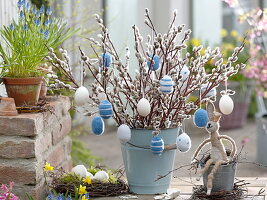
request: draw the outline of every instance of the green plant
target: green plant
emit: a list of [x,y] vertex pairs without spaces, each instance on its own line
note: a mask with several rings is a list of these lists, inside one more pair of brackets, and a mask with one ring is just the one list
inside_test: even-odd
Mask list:
[[50,47],[55,48],[62,44],[67,39],[73,35],[77,31],[66,27],[67,24],[60,19],[51,16],[52,12],[50,7],[46,9],[43,5],[39,10],[34,6],[32,7],[30,3],[23,0],[18,0],[18,11],[19,19],[17,23],[14,19],[10,26],[3,26],[0,30],[0,55],[3,60],[2,66],[3,64],[2,76],[11,77],[34,77],[42,75],[37,66],[44,62],[44,58],[48,53],[48,48]]

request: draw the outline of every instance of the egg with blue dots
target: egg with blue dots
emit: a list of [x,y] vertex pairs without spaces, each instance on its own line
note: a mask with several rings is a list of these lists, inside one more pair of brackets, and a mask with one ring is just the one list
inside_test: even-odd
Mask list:
[[178,150],[184,153],[190,150],[191,148],[191,139],[188,135],[188,134],[184,132],[178,136],[176,140],[176,145]]
[[151,106],[149,102],[146,98],[141,98],[143,99],[140,99],[137,105],[137,108],[138,114],[144,117],[145,117],[149,114],[151,110]]
[[117,132],[117,136],[119,140],[123,143],[125,143],[129,141],[130,141],[131,137],[131,129],[125,124],[121,124],[118,128]]
[[157,155],[161,155],[164,150],[164,143],[163,139],[159,136],[154,136],[151,141],[150,148],[150,149],[152,153]]
[[[212,96],[216,96],[217,95],[217,91],[215,87],[213,87],[205,96],[205,98],[212,97]],[[203,84],[201,87],[201,92],[202,94],[207,90],[208,86],[208,84]]]
[[168,94],[172,92],[173,92],[173,82],[171,77],[167,75],[166,75],[161,79],[160,80],[160,92],[165,93],[163,94]]
[[87,88],[83,86],[79,87],[76,91],[74,96],[74,100],[77,106],[82,106],[89,102],[89,92]]
[[186,81],[186,80],[190,74],[190,70],[189,69],[185,64],[181,70],[180,69],[180,73],[181,79],[179,80],[183,82],[184,81]]
[[147,65],[149,69],[155,71],[159,69],[160,67],[160,59],[158,55],[150,55],[152,56],[148,56],[152,59],[153,57],[153,64],[151,63],[149,59],[147,59]]
[[206,125],[208,121],[208,114],[206,110],[199,108],[201,109],[199,109],[195,112],[193,117],[195,125],[200,128],[204,128]]
[[112,62],[112,57],[110,53],[106,52],[107,53],[104,53],[101,55],[104,68],[105,67],[110,67],[110,66]]
[[101,117],[97,116],[95,116],[92,120],[91,124],[92,132],[96,135],[102,135],[104,132],[104,122]]
[[108,119],[113,116],[113,111],[112,104],[107,100],[102,100],[99,105],[99,112],[100,116],[104,119]]
[[219,105],[220,110],[223,114],[227,115],[231,114],[234,108],[234,103],[232,99],[229,95],[224,95],[220,98]]

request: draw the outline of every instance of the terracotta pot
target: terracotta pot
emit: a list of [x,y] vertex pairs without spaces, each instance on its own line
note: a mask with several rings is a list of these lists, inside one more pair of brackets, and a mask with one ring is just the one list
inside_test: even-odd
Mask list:
[[6,89],[8,96],[14,98],[16,106],[29,105],[36,105],[39,99],[39,97],[41,86],[43,79],[43,77],[39,77],[19,78],[12,78],[4,77],[3,79]]
[[43,81],[41,85],[40,94],[39,95],[39,99],[45,99],[45,98],[47,94],[47,87],[45,83],[45,81]]
[[18,113],[16,109],[15,102],[13,98],[4,97],[0,97],[0,116],[14,116],[18,115]]

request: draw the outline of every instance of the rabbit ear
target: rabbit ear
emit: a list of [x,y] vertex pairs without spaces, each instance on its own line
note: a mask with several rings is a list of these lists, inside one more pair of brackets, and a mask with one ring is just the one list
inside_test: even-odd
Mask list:
[[214,116],[214,112],[215,108],[213,103],[212,102],[208,102],[207,105],[207,111],[209,119],[210,120],[212,120]]

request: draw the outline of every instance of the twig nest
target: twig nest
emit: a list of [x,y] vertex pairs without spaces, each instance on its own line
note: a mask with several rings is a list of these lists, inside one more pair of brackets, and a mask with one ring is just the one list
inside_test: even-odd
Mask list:
[[131,131],[129,127],[130,126],[125,125],[127,124],[123,124],[119,126],[117,132],[117,136],[119,140],[123,143],[124,143],[128,142],[131,138]]
[[151,55],[150,58],[152,59],[153,56],[153,63],[154,61],[153,65],[149,60],[147,60],[147,64],[148,68],[151,68],[149,69],[154,71],[158,70],[160,67],[160,60],[159,56],[155,55]]
[[111,53],[110,55],[107,51],[106,53],[104,53],[101,55],[104,68],[105,67],[110,67],[110,66],[112,62],[112,58]]
[[149,102],[146,98],[141,98],[143,99],[140,99],[137,105],[137,110],[139,114],[140,115],[144,117],[145,117],[149,114],[151,110],[151,106]]
[[223,114],[227,115],[231,114],[234,108],[234,103],[232,99],[229,95],[224,95],[220,98],[219,105],[220,110]]
[[173,92],[173,82],[171,77],[167,75],[165,75],[160,81],[160,91],[165,94],[169,94],[169,93]]
[[100,102],[99,108],[99,112],[100,116],[104,119],[108,119],[113,116],[113,112],[112,105],[108,100],[104,100]]
[[184,132],[178,136],[176,140],[176,145],[178,150],[182,152],[186,152],[190,150],[191,148],[191,139],[188,135],[188,134]]
[[83,86],[80,87],[76,90],[74,99],[77,106],[81,106],[84,105],[89,102],[89,92],[87,88]]
[[96,180],[102,182],[107,182],[109,180],[109,176],[107,172],[103,171],[98,171],[94,176],[94,180]]
[[71,172],[72,172],[84,178],[86,178],[87,174],[87,170],[85,166],[83,165],[79,165],[75,166],[74,168],[72,168]]
[[102,135],[104,132],[104,122],[101,117],[97,116],[93,118],[91,123],[92,131],[95,135]]
[[190,72],[189,68],[185,65],[185,67],[184,65],[180,72],[181,79],[179,80],[184,81],[188,78],[188,77],[190,73]]
[[[217,91],[215,87],[213,88],[206,94],[204,98],[213,97],[211,96],[216,96],[217,95]],[[203,84],[201,87],[201,92],[202,94],[207,90],[208,86],[208,84]]]
[[105,100],[107,97],[105,93],[104,92],[100,92],[98,95],[98,99],[101,101]]
[[193,117],[195,125],[200,128],[202,128],[206,126],[208,121],[208,115],[206,110],[199,108],[201,109],[199,109],[195,112]]
[[151,143],[150,148],[153,154],[157,154],[158,155],[162,154],[162,153],[164,150],[164,143],[163,139],[159,136],[154,136],[151,141]]

